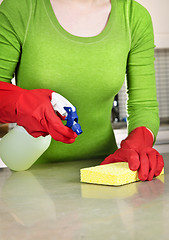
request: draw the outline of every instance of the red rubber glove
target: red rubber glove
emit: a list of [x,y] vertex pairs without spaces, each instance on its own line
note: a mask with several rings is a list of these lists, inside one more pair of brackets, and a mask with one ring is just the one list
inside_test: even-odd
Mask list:
[[117,162],[128,162],[129,166],[130,169],[134,171],[138,170],[138,175],[139,179],[143,181],[147,180],[151,181],[152,180],[154,176],[158,176],[161,172],[164,166],[163,157],[156,150],[152,148],[153,144],[153,137],[150,131],[145,127],[138,127],[132,131],[126,139],[121,142],[121,147],[117,150],[116,150],[114,154],[109,155],[101,164],[102,165]]
[[12,84],[0,81],[0,123],[10,123],[15,122],[19,125],[24,127],[30,135],[34,137],[45,136],[49,134],[57,141],[60,141],[66,143],[73,143],[77,135],[73,130],[64,125],[59,117],[55,113],[51,103],[51,95],[53,91],[48,89],[42,89],[26,90]]

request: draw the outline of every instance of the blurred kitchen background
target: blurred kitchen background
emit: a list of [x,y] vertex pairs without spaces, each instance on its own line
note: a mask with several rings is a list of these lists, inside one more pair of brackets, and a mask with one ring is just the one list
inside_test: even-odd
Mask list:
[[[159,104],[160,124],[160,129],[158,134],[156,143],[154,147],[156,149],[161,153],[169,152],[169,13],[168,15],[169,7],[169,0],[136,0],[141,4],[150,12],[152,19],[154,28],[155,40],[155,46],[156,44],[155,53],[155,64],[156,76],[157,92],[157,96]],[[126,85],[125,82],[120,91],[116,96],[113,104],[112,115],[112,125],[116,136],[118,147],[122,139],[127,136],[127,130],[126,115],[127,117],[126,108],[126,102],[127,98],[126,91]],[[13,127],[13,124],[4,124],[0,126],[0,138],[5,134],[6,134],[9,129]],[[2,0],[0,0],[1,4]]]

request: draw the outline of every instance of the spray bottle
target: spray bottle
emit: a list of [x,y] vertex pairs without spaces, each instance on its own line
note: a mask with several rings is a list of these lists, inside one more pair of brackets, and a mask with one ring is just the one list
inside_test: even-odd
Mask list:
[[[2,160],[5,164],[8,167],[12,170],[17,171],[23,171],[29,169],[36,161],[48,148],[51,142],[51,138],[50,134],[45,137],[41,136],[37,138],[35,138],[28,133],[22,126],[17,126],[4,136],[0,141],[0,156]],[[53,107],[56,114],[61,115],[67,122],[66,126],[70,127],[79,136],[82,132],[81,127],[78,122],[78,118],[77,114],[76,109],[66,98],[57,93],[53,92],[52,97],[51,103]]]

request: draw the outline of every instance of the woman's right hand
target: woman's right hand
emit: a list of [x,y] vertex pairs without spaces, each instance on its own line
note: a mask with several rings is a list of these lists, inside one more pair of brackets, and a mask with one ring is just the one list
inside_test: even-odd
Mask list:
[[73,130],[64,125],[61,120],[56,114],[52,106],[51,101],[53,91],[48,89],[37,89],[29,90],[23,89],[17,86],[4,82],[0,82],[0,112],[1,110],[0,122],[15,122],[19,125],[24,127],[30,135],[34,137],[45,136],[49,134],[57,141],[65,143],[73,143],[77,135]]

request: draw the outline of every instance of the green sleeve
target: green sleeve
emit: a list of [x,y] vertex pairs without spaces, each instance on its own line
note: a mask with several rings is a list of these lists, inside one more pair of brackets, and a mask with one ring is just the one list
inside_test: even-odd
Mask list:
[[21,1],[22,0],[5,0],[1,3],[0,8],[0,81],[10,82],[14,75],[18,62],[19,62],[22,49],[24,42],[26,31],[28,24],[29,17],[30,7],[29,1],[25,0]]
[[159,114],[157,98],[156,93],[156,82],[155,78],[154,57],[154,38],[153,27],[151,17],[147,10],[137,2],[131,1],[129,18],[131,41],[131,45],[128,57],[126,73],[127,77],[127,90],[128,98],[127,102],[128,122],[128,134],[137,127],[144,126],[150,129],[153,133],[155,138],[154,142],[155,142],[159,127]]

